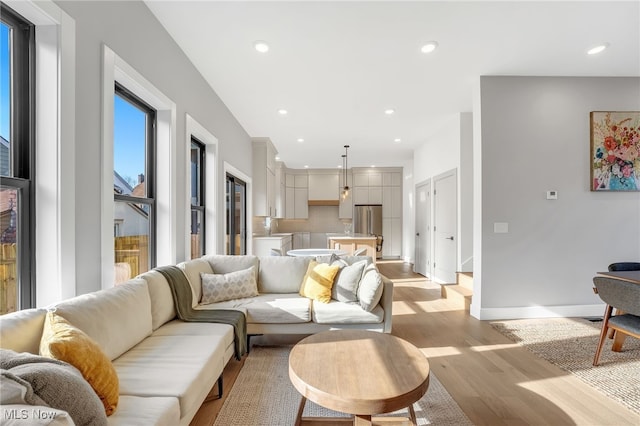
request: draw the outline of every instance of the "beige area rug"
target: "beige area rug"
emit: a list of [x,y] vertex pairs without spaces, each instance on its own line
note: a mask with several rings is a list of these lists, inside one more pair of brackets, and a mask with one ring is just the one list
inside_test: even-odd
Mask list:
[[518,343],[540,357],[575,375],[594,388],[613,399],[618,401],[640,415],[640,340],[628,336],[623,347],[623,352],[611,352],[613,339],[607,339],[603,346],[598,367],[592,365],[601,329],[601,322],[593,322],[580,318],[549,318],[547,319],[534,319],[499,321],[490,323],[494,328],[513,341]]
[[[301,397],[290,382],[288,374],[288,359],[290,347],[253,347],[216,420],[215,425],[220,426],[240,425],[245,426],[262,425],[285,426],[294,424]],[[455,426],[472,424],[457,404],[431,372],[429,389],[423,398],[414,405],[419,425],[448,425]],[[308,417],[330,417],[345,416],[307,401],[303,416]],[[406,418],[409,414],[405,411],[396,413]]]

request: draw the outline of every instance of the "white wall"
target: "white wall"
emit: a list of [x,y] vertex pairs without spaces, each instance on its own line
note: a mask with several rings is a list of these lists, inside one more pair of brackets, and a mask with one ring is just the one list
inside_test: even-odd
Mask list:
[[[640,78],[508,77],[480,77],[480,98],[481,118],[473,126],[482,133],[474,141],[474,149],[479,152],[482,163],[475,171],[476,197],[474,212],[482,221],[474,230],[477,249],[482,250],[480,275],[474,274],[474,294],[472,314],[482,319],[546,316],[570,316],[603,315],[600,299],[592,291],[592,278],[596,272],[605,270],[610,262],[640,259],[640,192],[616,193],[590,192],[590,159],[589,111],[640,111]],[[493,233],[494,222],[508,222],[509,233]],[[558,190],[558,201],[545,200],[546,190]]]
[[[423,144],[414,151],[413,178],[411,190],[415,196],[415,186],[453,169],[457,169],[457,186],[458,216],[457,221],[458,233],[456,271],[473,271],[473,151],[473,134],[472,115],[469,111],[457,114],[452,115],[449,121]],[[415,214],[410,224],[411,235],[415,236]],[[415,242],[412,236],[412,250],[415,250]],[[411,208],[415,211],[415,205]]]
[[[177,134],[175,158],[177,180],[175,188],[185,188],[187,183],[186,155],[190,141],[186,140],[185,117],[187,113],[219,140],[217,165],[218,197],[216,208],[220,215],[224,210],[224,161],[251,176],[251,144],[249,136],[148,9],[143,2],[56,2],[76,23],[76,243],[76,294],[99,290],[101,280],[100,204],[101,194],[101,119],[102,45],[105,44],[177,105]],[[186,206],[179,204],[177,208],[176,230],[186,229]],[[185,238],[178,238],[175,251],[180,262],[186,251]],[[217,236],[224,235],[224,221],[219,219]],[[223,241],[219,238],[216,250],[222,251]],[[178,203],[182,203],[184,197],[179,196]],[[70,202],[65,208],[74,208]],[[163,169],[156,172],[162,175]]]

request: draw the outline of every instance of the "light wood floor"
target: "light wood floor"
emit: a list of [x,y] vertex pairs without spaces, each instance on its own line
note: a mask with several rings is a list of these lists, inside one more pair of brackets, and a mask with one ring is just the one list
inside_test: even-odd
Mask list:
[[[592,426],[609,425],[640,425],[640,417],[618,403],[604,396],[575,377],[518,346],[496,331],[486,322],[477,320],[440,297],[440,288],[411,271],[411,266],[400,262],[383,262],[378,263],[379,270],[394,281],[393,334],[408,340],[422,350],[429,360],[431,369],[474,424],[479,425],[584,425]],[[204,403],[191,425],[196,426],[212,425],[224,399]],[[229,391],[243,363],[233,360],[225,368],[225,396]]]

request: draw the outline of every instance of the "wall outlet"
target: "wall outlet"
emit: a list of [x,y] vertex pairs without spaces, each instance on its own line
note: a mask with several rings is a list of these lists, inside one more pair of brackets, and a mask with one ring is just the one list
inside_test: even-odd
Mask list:
[[551,190],[546,192],[546,199],[550,200],[554,200],[558,199],[558,192],[554,190]]

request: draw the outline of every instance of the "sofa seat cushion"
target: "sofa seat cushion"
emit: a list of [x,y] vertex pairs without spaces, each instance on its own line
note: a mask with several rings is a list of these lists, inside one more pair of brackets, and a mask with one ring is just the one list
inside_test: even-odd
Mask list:
[[382,323],[384,318],[384,310],[379,304],[369,312],[362,309],[359,303],[345,303],[332,300],[329,304],[321,303],[313,303],[313,321],[319,324],[352,324],[375,323]]
[[186,322],[181,320],[175,320],[167,323],[154,332],[151,336],[178,336],[183,335],[206,336],[214,336],[221,339],[225,346],[232,345],[234,340],[234,333],[233,328],[230,324],[212,323]]
[[260,266],[258,284],[258,289],[259,293],[297,293],[299,292],[310,262],[313,258],[307,257],[271,256],[260,257]]
[[134,396],[173,396],[178,398],[181,414],[190,412],[200,406],[206,396],[223,370],[225,346],[222,337],[208,335],[204,336],[194,335],[182,335],[178,336],[153,336],[147,338],[114,361],[114,365],[120,380],[120,394]]
[[151,301],[146,281],[142,279],[133,279],[124,284],[107,289],[75,297],[59,303],[55,306],[56,313],[84,332],[100,346],[110,360],[117,358],[146,337],[150,335],[152,331]]
[[246,313],[247,323],[281,323],[285,324],[310,322],[311,318],[311,304],[309,299],[302,297],[297,294],[278,294],[268,293],[250,298],[238,299],[205,305],[200,305],[195,309],[244,309]]
[[180,408],[178,399],[175,397],[142,397],[136,396],[124,395],[120,397],[120,402],[116,412],[108,418],[108,425],[113,426],[174,426],[180,424]]

